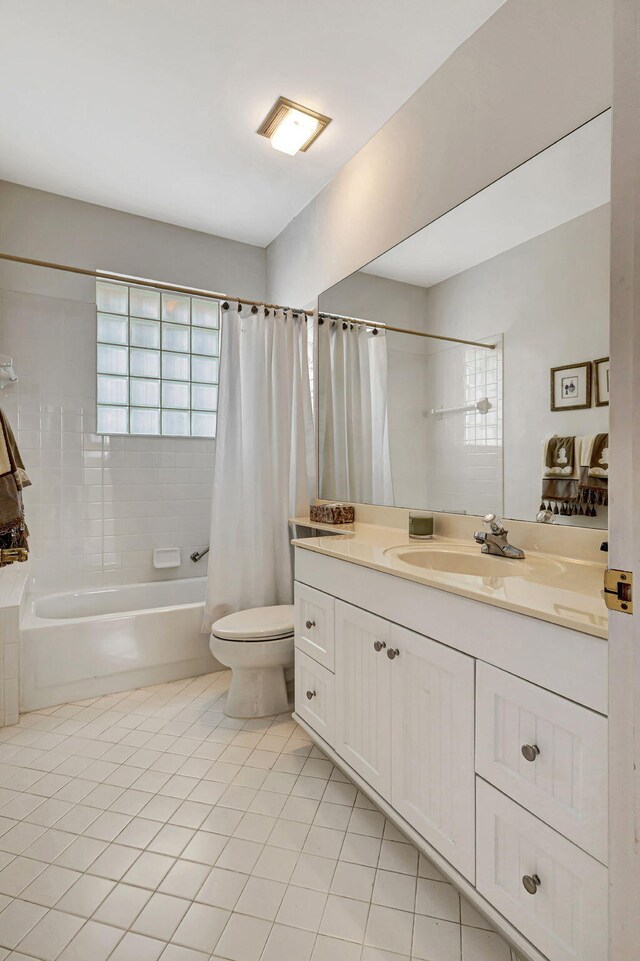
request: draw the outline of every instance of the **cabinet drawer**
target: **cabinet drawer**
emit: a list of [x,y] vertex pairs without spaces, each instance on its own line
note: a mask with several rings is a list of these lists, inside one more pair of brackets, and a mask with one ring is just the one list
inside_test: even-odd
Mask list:
[[[607,934],[608,872],[604,866],[478,777],[476,794],[477,804],[477,889],[551,961],[600,961],[607,957]],[[529,894],[524,881],[535,892]]]
[[333,674],[298,649],[295,654],[295,704],[297,714],[307,722],[323,739],[332,745],[334,734],[334,688],[335,678]]
[[604,863],[607,859],[607,721],[603,716],[484,663],[477,663],[476,726],[476,771],[532,813]]
[[334,644],[334,597],[297,582],[294,591],[295,613],[295,646],[312,658],[330,670],[334,670],[335,649]]

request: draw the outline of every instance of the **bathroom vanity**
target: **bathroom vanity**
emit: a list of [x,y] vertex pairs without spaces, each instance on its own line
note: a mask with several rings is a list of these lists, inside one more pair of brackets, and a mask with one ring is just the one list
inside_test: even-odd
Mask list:
[[607,951],[607,666],[606,611],[600,593],[603,564],[529,552],[523,562],[485,556],[464,541],[441,537],[418,547],[403,530],[362,524],[334,537],[295,540],[296,672],[296,718],[314,740],[512,943],[523,957],[537,961],[603,961]]

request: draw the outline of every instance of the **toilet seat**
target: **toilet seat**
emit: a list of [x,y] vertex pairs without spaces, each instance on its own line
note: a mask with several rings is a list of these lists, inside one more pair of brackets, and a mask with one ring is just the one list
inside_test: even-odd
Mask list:
[[215,622],[212,627],[212,636],[223,640],[239,642],[251,642],[277,640],[294,636],[294,605],[279,605],[267,607],[255,608],[237,612],[228,615]]

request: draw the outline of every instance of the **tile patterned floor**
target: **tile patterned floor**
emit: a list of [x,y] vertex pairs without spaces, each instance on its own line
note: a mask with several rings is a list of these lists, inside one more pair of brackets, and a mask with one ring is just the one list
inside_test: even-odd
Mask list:
[[509,947],[436,871],[311,743],[289,716],[246,722],[230,720],[221,712],[229,676],[221,673],[83,701],[24,715],[18,726],[0,729],[0,961],[223,961],[513,961]]

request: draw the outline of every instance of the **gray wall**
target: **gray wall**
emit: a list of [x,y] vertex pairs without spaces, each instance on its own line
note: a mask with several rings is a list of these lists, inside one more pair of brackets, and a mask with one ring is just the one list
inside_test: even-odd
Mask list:
[[[320,311],[340,314],[403,327],[423,326],[425,322],[427,293],[424,287],[406,283],[359,271],[352,274],[322,294],[319,303]],[[429,342],[422,340],[421,345]]]
[[606,108],[611,105],[611,0],[509,0],[473,34],[331,181],[267,249],[269,297],[287,303],[308,304],[320,292]]
[[[94,269],[99,268],[159,280],[259,299],[266,295],[266,261],[264,249],[8,182],[0,181],[0,251],[33,258]],[[7,266],[0,262],[0,281],[3,286],[19,284],[25,289],[65,296],[86,292],[93,294],[93,283],[71,275]]]

